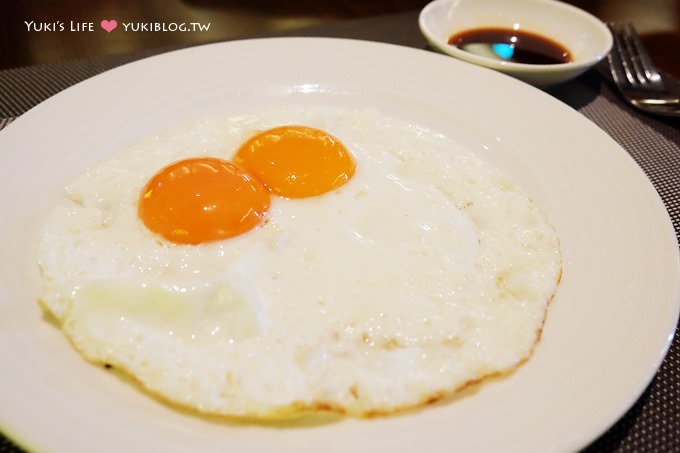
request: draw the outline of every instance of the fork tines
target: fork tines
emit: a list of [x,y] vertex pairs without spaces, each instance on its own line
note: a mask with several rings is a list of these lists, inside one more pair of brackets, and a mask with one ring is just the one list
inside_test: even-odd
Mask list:
[[665,116],[680,117],[680,96],[668,88],[662,77],[654,66],[637,33],[632,24],[617,26],[610,23],[609,27],[613,37],[613,46],[608,56],[608,60],[611,74],[616,86],[624,99],[630,104],[639,109],[648,113]]
[[643,45],[633,25],[629,23],[618,26],[610,23],[609,27],[612,33],[614,40],[614,44],[612,50],[609,55],[609,62],[612,69],[612,75],[618,84],[627,83],[636,88],[663,89],[663,83],[661,77]]

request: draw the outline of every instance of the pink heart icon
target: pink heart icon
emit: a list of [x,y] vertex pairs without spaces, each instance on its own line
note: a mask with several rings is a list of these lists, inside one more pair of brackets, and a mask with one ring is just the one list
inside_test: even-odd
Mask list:
[[116,20],[102,20],[100,26],[101,24],[101,28],[110,33],[110,32],[114,30],[117,26],[118,25]]

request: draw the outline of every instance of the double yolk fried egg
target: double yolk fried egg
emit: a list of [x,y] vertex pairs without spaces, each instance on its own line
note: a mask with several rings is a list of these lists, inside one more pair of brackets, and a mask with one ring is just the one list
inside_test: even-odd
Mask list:
[[63,202],[49,215],[41,235],[39,249],[43,286],[40,301],[45,310],[53,314],[76,349],[89,361],[113,366],[130,374],[151,392],[177,404],[205,413],[276,419],[318,409],[357,416],[388,414],[437,400],[486,377],[513,370],[530,356],[539,338],[548,305],[560,278],[561,264],[558,236],[543,212],[506,176],[440,133],[373,112],[308,106],[265,110],[236,116],[214,117],[146,139],[93,168],[66,188]]

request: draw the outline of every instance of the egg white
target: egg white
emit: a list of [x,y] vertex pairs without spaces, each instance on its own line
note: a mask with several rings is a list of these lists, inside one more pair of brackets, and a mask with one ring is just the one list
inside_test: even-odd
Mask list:
[[[42,305],[62,323],[64,332],[86,359],[124,369],[151,391],[171,401],[207,413],[254,417],[279,417],[310,410],[328,410],[360,416],[391,413],[443,397],[471,382],[513,369],[529,357],[539,337],[548,304],[559,280],[561,269],[558,236],[546,217],[513,182],[469,151],[436,132],[374,113],[306,106],[209,119],[145,140],[89,171],[66,189],[64,203],[53,211],[40,237],[40,265],[43,277]],[[274,197],[267,222],[248,233],[226,240],[194,246],[171,244],[146,229],[137,216],[137,200],[144,184],[157,170],[179,159],[198,156],[231,157],[240,144],[255,132],[283,124],[302,124],[322,129],[341,139],[358,163],[355,175],[346,185],[320,196],[293,200]]]

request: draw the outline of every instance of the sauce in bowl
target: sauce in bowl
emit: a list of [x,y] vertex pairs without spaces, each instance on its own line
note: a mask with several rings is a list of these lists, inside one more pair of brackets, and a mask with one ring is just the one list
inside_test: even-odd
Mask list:
[[559,43],[549,38],[530,32],[506,28],[477,28],[460,32],[453,35],[448,39],[448,43],[461,49],[479,55],[500,60],[518,63],[546,65],[544,64],[558,64],[573,61],[570,51]]

